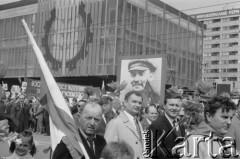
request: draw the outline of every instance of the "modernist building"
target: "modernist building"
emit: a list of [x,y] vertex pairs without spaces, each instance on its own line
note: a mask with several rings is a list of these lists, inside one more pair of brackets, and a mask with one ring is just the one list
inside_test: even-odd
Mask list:
[[239,39],[239,35],[240,9],[233,9],[229,10],[225,10],[194,15],[197,19],[205,24],[207,28],[204,33],[203,50],[203,65],[202,69],[203,73],[202,79],[205,81],[213,82],[213,84],[222,83],[231,84],[232,91],[239,91],[240,87],[239,83],[240,79],[240,50],[239,46],[240,42]]
[[[12,5],[8,8],[0,6],[0,60],[8,61],[9,67],[8,73],[4,80],[23,76],[27,67],[27,76],[33,78],[39,78],[40,74],[37,62],[28,43],[26,41],[26,35],[21,26],[20,19],[25,18],[32,31],[38,44],[44,55],[53,74],[58,81],[81,84],[88,84],[96,86],[100,86],[103,79],[109,81],[116,79],[118,68],[118,61],[121,56],[137,56],[158,55],[167,57],[167,84],[185,87],[193,87],[196,81],[201,79],[202,36],[204,25],[193,18],[158,0],[87,0],[83,1],[79,0],[70,1],[62,0],[39,0],[34,4],[17,7]],[[26,3],[33,0],[25,0]],[[27,63],[25,58],[27,54]]]

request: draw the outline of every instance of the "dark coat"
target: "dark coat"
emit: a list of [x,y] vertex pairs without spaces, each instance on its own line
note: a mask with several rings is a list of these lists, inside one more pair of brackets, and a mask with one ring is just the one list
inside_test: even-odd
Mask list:
[[[80,136],[82,140],[83,146],[85,147],[86,151],[88,154],[90,159],[100,159],[101,155],[101,153],[106,144],[106,143],[105,139],[101,136],[100,135],[96,135],[95,144],[95,155],[92,151],[89,146],[86,140],[80,132]],[[72,159],[72,157],[68,149],[65,144],[61,141],[57,146],[54,152],[53,151],[53,155],[52,159]],[[82,158],[84,159],[84,157]]]
[[[161,116],[149,126],[149,130],[151,130],[153,135],[153,147],[156,147],[158,148],[153,152],[153,157],[161,159],[164,158],[173,158],[172,153],[172,148],[177,144],[175,140],[177,139],[175,138],[180,137],[177,135],[176,128],[174,131],[170,132],[172,129],[173,128],[169,121],[166,117],[167,116],[163,115]],[[180,130],[183,138],[185,135],[185,130],[183,126],[181,124],[180,126]],[[157,141],[163,133],[165,131],[164,135],[163,136],[160,141],[161,142],[160,146],[157,147],[157,142]]]

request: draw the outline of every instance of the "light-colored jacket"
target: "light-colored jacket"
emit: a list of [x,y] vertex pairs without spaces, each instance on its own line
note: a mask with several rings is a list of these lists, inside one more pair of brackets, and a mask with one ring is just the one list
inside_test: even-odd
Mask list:
[[[174,147],[172,150],[173,153],[176,154],[175,150],[179,150],[176,152],[179,152],[184,155],[180,158],[182,159],[213,159],[213,158],[217,159],[221,159],[222,155],[219,154],[219,150],[221,150],[222,145],[221,141],[222,141],[223,136],[220,135],[207,124],[203,121],[195,128],[195,129],[191,131],[189,136],[186,138],[184,142]],[[212,155],[216,154],[217,155],[216,157],[212,157],[211,153]],[[184,145],[183,147],[180,146]],[[182,148],[177,149],[180,147]]]
[[240,151],[240,118],[238,114],[237,114],[233,117],[232,122],[232,123],[228,132],[226,136],[232,137],[235,141],[236,143],[236,148],[239,153]]
[[[143,154],[142,156],[143,151],[142,144],[141,140],[134,125],[130,122],[128,118],[124,112],[121,112],[118,117],[115,118],[110,121],[107,125],[104,137],[106,139],[107,143],[112,142],[124,142],[130,146],[133,149],[134,153],[134,159],[143,159]],[[139,124],[141,128],[141,124],[139,122]]]

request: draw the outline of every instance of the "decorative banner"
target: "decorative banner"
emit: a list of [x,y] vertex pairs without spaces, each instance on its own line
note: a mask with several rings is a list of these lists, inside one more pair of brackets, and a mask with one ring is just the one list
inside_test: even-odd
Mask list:
[[[87,86],[78,85],[62,83],[57,83],[58,86],[63,95],[64,95],[69,98],[74,98],[74,97],[78,99],[84,96],[84,90]],[[40,89],[41,81],[37,80],[28,79],[27,81],[27,85],[26,94],[29,95],[40,95]]]

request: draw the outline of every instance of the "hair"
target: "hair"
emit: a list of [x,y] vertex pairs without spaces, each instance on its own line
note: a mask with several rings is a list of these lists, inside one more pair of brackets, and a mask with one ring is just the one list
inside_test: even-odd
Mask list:
[[125,96],[124,100],[127,101],[129,100],[130,96],[134,94],[135,95],[141,97],[143,100],[143,98],[141,93],[137,91],[132,91],[128,92]]
[[212,100],[211,100],[206,103],[204,109],[204,116],[206,121],[207,121],[206,114],[208,113],[212,116],[214,116],[216,112],[219,108],[222,108],[222,112],[226,111],[228,112],[230,110],[236,110],[236,106],[230,99],[230,98],[219,96],[214,97]]
[[147,114],[149,112],[149,108],[152,107],[153,107],[157,110],[156,106],[154,105],[156,104],[153,104],[149,105],[149,106],[145,108],[145,113]]
[[141,63],[149,68],[150,72],[155,72],[156,71],[156,67],[151,63],[147,60],[135,60],[130,62],[129,61],[128,68],[129,70],[130,68],[130,66],[137,63]]
[[[30,149],[30,153],[33,157],[36,153],[36,147],[34,143],[32,132],[28,130],[25,130],[19,134],[17,138],[21,138],[21,134],[23,137],[31,137],[30,144],[31,148]],[[16,145],[15,141],[12,141],[10,145],[9,151],[12,153],[15,151]]]
[[181,95],[177,93],[173,92],[169,93],[166,93],[165,95],[164,104],[166,104],[168,99],[182,99]]
[[99,105],[102,106],[105,104],[109,104],[112,100],[113,99],[107,96],[104,96],[101,98],[100,99],[98,102]]
[[80,113],[82,113],[85,108],[87,105],[91,105],[93,107],[97,107],[95,106],[100,104],[93,102],[85,102],[87,103],[83,103],[85,104],[81,106],[79,112]]
[[102,152],[101,158],[102,157],[104,159],[133,159],[133,150],[129,145],[124,142],[109,142],[104,148]]

